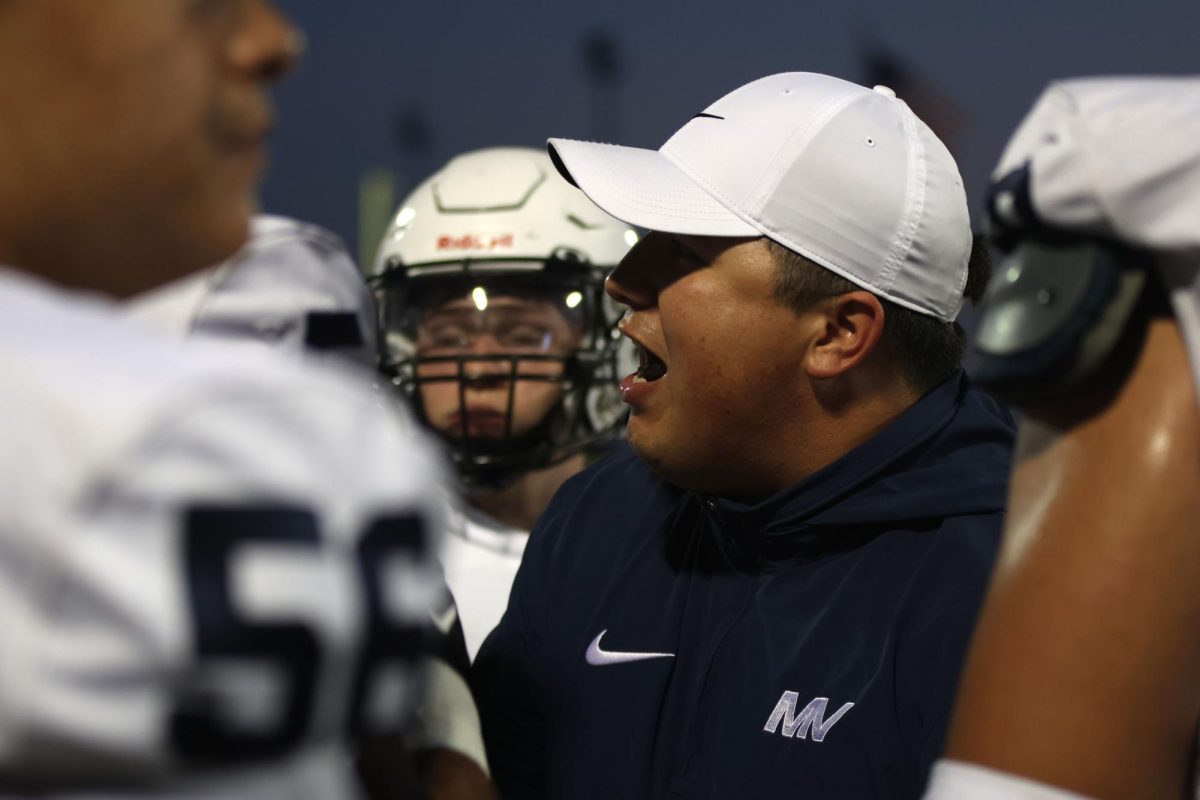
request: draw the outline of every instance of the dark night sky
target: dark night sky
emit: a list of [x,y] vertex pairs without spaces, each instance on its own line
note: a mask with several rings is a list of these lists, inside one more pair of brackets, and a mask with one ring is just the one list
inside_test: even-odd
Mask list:
[[[864,81],[864,49],[872,40],[888,47],[962,110],[969,121],[955,148],[974,207],[1004,140],[1050,78],[1125,73],[1181,74],[1200,70],[1200,0],[1014,0],[987,3],[976,0],[831,0],[822,4],[760,0],[643,0],[466,3],[453,0],[279,0],[282,8],[309,33],[311,51],[301,67],[278,92],[281,125],[274,142],[274,163],[265,190],[265,208],[329,226],[356,248],[358,181],[368,169],[384,167],[398,172],[402,186],[423,177],[457,152],[484,146],[521,144],[540,147],[548,136],[619,137],[620,143],[657,148],[681,123],[725,93],[757,77],[781,71],[814,71]],[[594,29],[608,30],[620,46],[624,76],[617,99],[601,100],[618,109],[596,122],[596,95],[585,79],[579,42]],[[429,144],[406,154],[398,144],[397,118],[416,114],[425,120]]]

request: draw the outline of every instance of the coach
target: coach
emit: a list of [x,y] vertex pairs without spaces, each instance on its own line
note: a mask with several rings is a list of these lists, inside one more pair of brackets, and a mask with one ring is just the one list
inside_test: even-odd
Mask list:
[[961,178],[947,149],[893,92],[814,74],[792,73],[765,78],[735,90],[689,121],[658,151],[552,139],[549,147],[562,174],[609,214],[650,231],[609,278],[608,292],[630,308],[621,329],[639,348],[640,367],[622,382],[632,454],[608,460],[565,484],[534,531],[506,615],[479,655],[475,674],[491,762],[504,797],[604,798],[697,797],[916,798],[940,749],[961,663],[998,542],[1013,438],[1012,419],[961,375],[963,333],[953,319],[987,281],[986,255],[973,242]]

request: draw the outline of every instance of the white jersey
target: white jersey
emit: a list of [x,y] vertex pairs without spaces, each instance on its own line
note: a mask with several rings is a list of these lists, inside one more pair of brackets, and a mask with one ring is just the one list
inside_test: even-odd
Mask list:
[[105,797],[79,789],[152,787],[154,797],[339,798],[353,795],[340,744],[347,730],[395,729],[413,702],[416,643],[441,584],[434,560],[442,518],[440,464],[409,422],[357,381],[220,346],[161,340],[104,302],[82,299],[0,268],[0,548],[0,794]]
[[1022,777],[963,762],[944,759],[937,762],[932,772],[930,783],[922,800],[1090,800],[1084,796]]
[[443,546],[443,566],[447,583],[457,605],[469,655],[472,661],[484,640],[499,622],[506,608],[511,588],[528,540],[528,531],[512,528],[471,507],[453,510]]

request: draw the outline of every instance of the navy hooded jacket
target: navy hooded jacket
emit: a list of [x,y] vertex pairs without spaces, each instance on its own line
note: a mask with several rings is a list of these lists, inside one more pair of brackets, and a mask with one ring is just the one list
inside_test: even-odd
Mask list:
[[1000,537],[1014,432],[1010,414],[959,376],[932,391],[871,440],[807,479],[755,505],[699,496],[664,483],[631,453],[611,458],[563,485],[532,534],[506,613],[477,656],[473,673],[493,775],[504,798],[918,798],[943,742],[960,668]]

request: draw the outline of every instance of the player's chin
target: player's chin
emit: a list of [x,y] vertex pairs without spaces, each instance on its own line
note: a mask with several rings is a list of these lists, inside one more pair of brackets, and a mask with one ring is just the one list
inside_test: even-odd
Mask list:
[[118,297],[130,297],[182,279],[196,272],[216,266],[233,256],[245,243],[249,234],[249,214],[229,212],[227,208],[220,214],[203,214],[193,204],[191,212],[176,208],[171,214],[163,213],[160,217],[162,224],[152,232],[135,219],[120,229],[127,232],[119,237],[118,252],[93,253],[94,263],[114,263],[119,265],[120,284],[109,286],[106,290]]
[[181,267],[190,266],[193,270],[216,266],[234,256],[248,241],[252,216],[257,211],[257,204],[252,197],[241,197],[231,201],[229,205],[211,214],[204,222],[187,231],[184,244],[188,252],[187,264],[180,262]]
[[212,266],[228,259],[245,245],[249,237],[252,218],[259,212],[259,203],[256,185],[239,181],[227,187],[226,191],[215,193],[206,199],[203,207],[196,209],[192,227],[189,231],[196,260],[202,261],[204,266]]
[[248,238],[251,219],[261,211],[260,191],[268,156],[265,146],[248,146],[221,154],[210,175],[210,190],[203,195],[204,208],[197,211],[209,220],[209,233],[215,248],[228,252],[237,251]]

